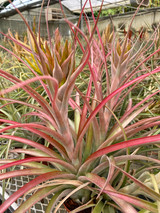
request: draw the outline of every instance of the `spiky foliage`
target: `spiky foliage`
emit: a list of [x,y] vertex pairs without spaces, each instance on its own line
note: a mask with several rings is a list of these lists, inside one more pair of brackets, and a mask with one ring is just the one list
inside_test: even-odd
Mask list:
[[[136,102],[132,101],[132,94],[138,85],[148,77],[153,76],[160,72],[160,66],[148,71],[147,63],[160,49],[156,50],[146,58],[144,53],[151,47],[149,42],[135,52],[136,44],[128,40],[128,34],[122,42],[117,39],[110,39],[111,46],[104,44],[97,27],[97,20],[93,19],[95,23],[93,31],[86,20],[86,24],[89,34],[88,38],[78,27],[73,25],[70,21],[66,20],[70,27],[74,36],[72,47],[64,61],[57,56],[57,52],[63,56],[63,50],[59,44],[59,40],[55,41],[54,47],[48,45],[48,51],[54,55],[54,67],[50,70],[52,74],[48,74],[50,55],[46,54],[27,23],[23,16],[19,13],[26,24],[35,46],[32,53],[40,71],[40,75],[22,59],[12,53],[20,61],[34,74],[33,78],[22,80],[1,69],[0,75],[15,85],[0,91],[1,99],[9,104],[21,104],[32,110],[22,116],[36,116],[39,122],[31,122],[27,123],[4,119],[0,119],[5,125],[0,131],[0,138],[11,141],[16,141],[27,145],[27,149],[19,148],[10,150],[10,152],[28,154],[33,157],[16,160],[0,160],[2,172],[0,176],[0,180],[23,175],[36,175],[37,177],[25,185],[7,199],[0,208],[3,213],[15,200],[31,191],[33,195],[14,212],[26,212],[38,201],[50,194],[54,194],[46,210],[47,213],[52,211],[58,201],[61,201],[53,212],[57,212],[60,206],[70,198],[80,206],[74,212],[89,208],[93,212],[115,212],[119,210],[126,213],[144,212],[148,211],[158,213],[160,197],[159,192],[159,173],[150,173],[159,166],[160,160],[149,157],[144,155],[145,148],[152,146],[158,153],[160,140],[160,135],[155,135],[155,127],[160,124],[160,116],[153,116],[143,117],[141,113],[152,105],[154,96],[159,93],[159,88],[141,100]],[[7,98],[6,95],[19,88],[23,89],[35,101],[30,103],[20,100]],[[14,129],[35,134],[44,139],[47,143],[53,145],[48,147],[25,137],[14,135]],[[76,82],[80,74],[88,76],[85,91],[77,86]],[[78,45],[83,54],[79,64],[75,69],[76,51]],[[38,81],[45,94],[41,95],[35,88],[32,83]],[[21,170],[8,171],[9,167],[23,165]],[[133,167],[135,161],[140,161],[142,167],[138,169]],[[75,115],[71,118],[68,113],[69,106]],[[141,199],[136,195],[143,195],[153,201]],[[7,37],[21,46],[23,45],[12,37]],[[62,69],[62,63],[66,63],[67,72]],[[78,36],[83,37],[83,43]],[[39,162],[47,162],[47,165]],[[96,36],[95,31],[97,32],[98,40]]]
[[[46,69],[46,74],[53,76],[55,75],[54,70],[58,68],[60,73],[59,76],[62,82],[61,81],[62,85],[63,83],[67,77],[70,68],[71,62],[71,44],[67,39],[64,43],[59,31],[57,27],[55,34],[53,44],[51,42],[50,45],[52,48],[49,48],[49,41],[46,40],[41,38],[37,35],[34,33],[38,44],[45,57]],[[12,39],[12,42],[8,42],[12,48],[14,53],[27,62],[34,71],[41,75],[44,74],[40,67],[42,66],[40,59],[39,61],[38,51],[34,40],[32,37],[30,32],[28,30],[28,40],[25,36],[23,42],[19,39],[18,32],[17,34],[16,32],[14,37],[13,35],[9,29],[8,38]],[[53,53],[53,49],[52,45],[56,45],[54,47],[54,51]]]

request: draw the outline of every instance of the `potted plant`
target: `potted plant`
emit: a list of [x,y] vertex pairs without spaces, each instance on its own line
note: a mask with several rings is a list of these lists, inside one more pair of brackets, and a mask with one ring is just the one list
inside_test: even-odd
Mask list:
[[[160,125],[160,116],[149,112],[159,91],[158,87],[153,93],[144,95],[137,101],[134,97],[140,93],[139,89],[146,78],[153,78],[154,81],[158,81],[156,74],[160,72],[160,67],[156,67],[151,70],[151,59],[160,49],[158,49],[146,56],[151,49],[151,45],[149,41],[141,45],[136,51],[138,39],[133,44],[127,33],[123,41],[115,38],[115,33],[108,30],[101,36],[97,27],[98,17],[96,21],[93,14],[94,26],[92,31],[86,17],[86,24],[89,34],[88,36],[68,20],[65,21],[70,25],[73,35],[71,51],[68,51],[67,42],[64,47],[59,38],[52,43],[51,38],[43,50],[40,36],[38,40],[19,11],[17,10],[28,27],[28,37],[32,45],[30,48],[10,35],[6,36],[33,56],[39,71],[33,69],[26,60],[12,53],[17,59],[30,69],[35,76],[23,81],[4,70],[0,69],[0,76],[13,83],[13,86],[0,91],[1,101],[8,102],[1,106],[1,110],[10,104],[27,106],[29,110],[22,115],[26,119],[22,122],[1,118],[0,122],[4,123],[0,130],[0,138],[26,145],[9,151],[13,153],[21,153],[31,156],[23,159],[4,159],[0,161],[0,180],[25,175],[36,175],[36,177],[13,194],[0,206],[0,211],[3,212],[20,197],[32,191],[33,195],[20,205],[14,213],[26,212],[37,202],[50,194],[54,194],[45,212],[56,212],[63,203],[70,212],[123,212],[127,213],[144,212],[158,212],[160,199],[159,190],[159,172],[155,169],[159,168],[160,160],[143,154],[154,149],[158,154],[160,139],[156,126]],[[24,90],[33,101],[28,103],[27,98],[23,100],[8,98],[7,94],[19,89]],[[43,144],[26,137],[23,133],[36,135],[44,140]],[[77,48],[81,51],[82,55],[79,65],[76,60]],[[22,169],[10,171],[9,168],[20,164]],[[27,121],[27,117],[37,117],[36,121]],[[23,132],[22,136],[15,133],[17,129]],[[140,162],[140,167],[134,167],[136,161]],[[38,81],[38,90],[33,83]]]

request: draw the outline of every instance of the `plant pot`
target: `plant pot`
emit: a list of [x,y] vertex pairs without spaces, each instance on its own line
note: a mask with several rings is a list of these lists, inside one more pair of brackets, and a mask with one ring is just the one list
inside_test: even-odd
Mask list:
[[[14,211],[12,210],[8,209],[3,213],[12,213]],[[2,204],[2,200],[0,200],[0,206]]]
[[[17,204],[15,202],[13,203],[12,204],[4,213],[13,213],[15,209],[16,210],[18,208]],[[3,190],[1,184],[0,187],[0,206],[2,204]],[[9,194],[6,192],[4,192],[4,200],[8,199],[9,198]]]
[[[69,198],[65,201],[64,206],[67,212],[69,212],[79,207],[80,205],[74,201],[70,198]],[[87,209],[77,212],[79,213],[91,213],[92,208],[88,208]]]

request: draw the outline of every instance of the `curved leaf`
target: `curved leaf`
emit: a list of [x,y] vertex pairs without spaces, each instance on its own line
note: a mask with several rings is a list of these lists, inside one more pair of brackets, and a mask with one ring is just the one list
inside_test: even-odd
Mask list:
[[5,203],[2,203],[1,208],[1,212],[5,212],[10,206],[13,202],[14,202],[20,197],[24,194],[28,192],[29,190],[33,188],[37,185],[41,183],[50,179],[59,178],[67,178],[65,177],[71,178],[74,176],[67,173],[59,171],[53,171],[55,172],[51,172],[43,174],[30,181],[30,182],[26,184],[17,191],[11,195],[8,199],[3,202]]
[[99,157],[100,157],[106,154],[119,150],[130,147],[139,146],[143,145],[144,144],[149,144],[160,143],[160,135],[153,135],[155,136],[151,136],[140,138],[134,139],[126,141],[111,145],[105,148],[99,150],[90,155],[89,157],[80,168],[79,171],[80,172],[85,172],[89,163],[93,161]]
[[0,166],[0,170],[2,170],[8,168],[12,166],[18,165],[30,162],[38,161],[38,162],[40,161],[53,162],[63,166],[66,169],[73,172],[74,174],[76,171],[76,169],[70,164],[64,161],[57,158],[51,157],[53,158],[49,157],[33,157],[29,158],[23,159],[15,161],[14,161],[10,163],[8,163],[4,165]]

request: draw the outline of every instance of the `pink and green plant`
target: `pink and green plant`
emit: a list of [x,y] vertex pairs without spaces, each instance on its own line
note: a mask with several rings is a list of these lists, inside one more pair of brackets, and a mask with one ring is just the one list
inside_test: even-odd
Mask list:
[[[15,213],[27,212],[34,204],[48,195],[53,194],[45,213],[55,211],[70,198],[79,205],[73,212],[79,212],[87,208],[94,213],[99,212],[122,212],[126,213],[145,212],[160,212],[159,175],[156,168],[159,168],[160,160],[143,154],[152,148],[158,153],[160,140],[160,135],[156,134],[160,119],[160,115],[149,114],[147,118],[143,113],[154,103],[154,97],[160,92],[159,88],[141,100],[136,102],[132,100],[132,93],[136,93],[136,88],[147,78],[160,72],[160,66],[150,70],[150,65],[146,63],[156,54],[160,52],[158,48],[146,58],[144,53],[151,48],[150,41],[135,51],[136,44],[129,40],[127,34],[123,41],[117,40],[114,33],[108,43],[104,43],[97,27],[98,17],[96,21],[93,14],[94,26],[92,30],[86,17],[86,26],[89,36],[80,30],[79,25],[75,26],[66,18],[66,22],[71,28],[73,35],[71,50],[60,67],[57,55],[57,40],[53,45],[49,35],[49,50],[54,56],[54,67],[48,72],[50,57],[44,52],[40,43],[19,11],[18,12],[27,26],[30,38],[34,43],[36,51],[31,47],[30,49],[11,36],[5,35],[11,40],[31,53],[42,75],[40,75],[23,59],[7,50],[28,68],[33,73],[34,77],[22,80],[4,70],[0,69],[0,76],[14,85],[0,91],[2,104],[1,109],[11,104],[28,107],[29,111],[21,115],[25,120],[18,121],[1,118],[3,125],[0,130],[0,138],[10,141],[17,142],[28,146],[11,149],[10,153],[22,153],[31,156],[20,160],[10,159],[0,159],[0,180],[27,175],[36,175],[36,177],[13,194],[0,206],[0,212],[4,212],[11,204],[21,197],[33,191],[33,195],[20,205]],[[35,101],[31,101],[14,99],[7,95],[21,88]],[[31,139],[14,134],[15,129],[27,134],[33,134],[44,139],[45,143],[41,144]],[[77,47],[81,48],[82,56],[79,65],[75,68]],[[79,87],[80,75],[82,79],[86,74],[85,90]],[[39,86],[43,91],[43,95],[34,86],[33,82],[38,82]],[[21,164],[21,169],[10,171],[8,169]],[[36,117],[37,121],[24,122],[32,116]],[[140,167],[134,166],[138,160]],[[138,195],[142,195],[147,199],[141,199]],[[68,114],[71,109],[74,115]],[[65,63],[64,70],[61,66]],[[92,13],[91,1],[89,0]]]

